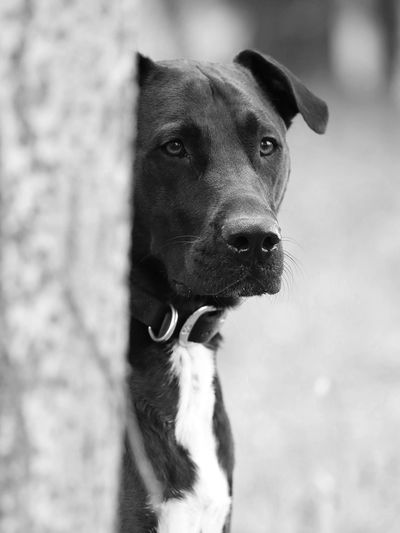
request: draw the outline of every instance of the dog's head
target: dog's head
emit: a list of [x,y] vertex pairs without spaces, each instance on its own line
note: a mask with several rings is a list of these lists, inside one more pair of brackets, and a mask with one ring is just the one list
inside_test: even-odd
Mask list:
[[138,125],[135,173],[135,219],[133,248],[135,256],[142,259],[148,257],[158,262],[172,289],[180,295],[235,297],[278,292],[283,268],[283,253],[277,213],[285,192],[290,169],[285,133],[295,115],[300,113],[308,125],[319,134],[324,132],[328,116],[326,104],[315,96],[287,69],[272,59],[253,51],[242,51],[231,65],[225,65],[179,61],[154,62],[140,55],[138,64],[140,92],[138,108]]

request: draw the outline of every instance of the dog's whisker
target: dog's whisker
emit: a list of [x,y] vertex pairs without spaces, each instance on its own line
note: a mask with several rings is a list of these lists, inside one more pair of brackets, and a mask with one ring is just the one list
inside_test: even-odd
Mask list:
[[295,255],[287,251],[284,251],[284,255],[295,263],[298,264],[298,260],[297,260],[296,256],[293,256]]
[[216,297],[230,288],[244,280],[246,278],[246,274],[243,275],[231,283],[225,286],[220,290],[210,295]]
[[173,245],[180,246],[193,244],[199,239],[196,237],[191,240],[189,239],[183,239],[178,241],[170,242],[173,240],[168,240],[167,242],[160,246],[159,246],[157,250],[151,252],[147,255],[143,257],[140,261],[142,263],[148,258],[158,254],[162,251],[163,251],[168,247],[172,247]]
[[176,240],[172,242],[167,242],[160,246],[159,249],[164,249],[164,248],[169,246],[172,247],[173,245],[177,245],[192,244],[196,242],[198,240],[196,239],[183,239],[179,240]]
[[295,267],[297,266],[292,263],[290,263],[286,262],[284,265],[284,273],[291,274],[289,275],[293,276],[293,267]]
[[179,235],[168,240],[155,251],[152,251],[148,254],[139,260],[139,263],[142,263],[151,257],[152,257],[161,251],[164,251],[168,246],[179,245],[185,245],[194,244],[198,239],[198,237],[194,235]]
[[284,250],[284,255],[286,255],[291,258],[295,261],[298,261],[296,257],[293,253],[288,251],[289,250]]
[[290,292],[293,286],[294,282],[294,274],[292,269],[291,266],[286,263],[284,268],[283,277],[284,282],[285,282],[288,293]]
[[302,250],[304,249],[304,248],[301,243],[299,243],[296,239],[286,236],[282,238],[282,243],[287,243],[295,246]]
[[295,259],[289,256],[285,256],[284,259],[286,260],[286,264],[292,268],[298,271],[299,270],[301,270],[301,268],[299,264],[297,263]]
[[198,239],[198,236],[196,235],[190,234],[184,235],[186,234],[182,234],[171,238],[167,240],[167,243],[170,243],[176,241],[174,240],[187,239],[194,239],[194,240]]
[[197,241],[200,238],[196,235],[190,234],[184,234],[176,236],[175,236],[169,239],[162,245],[161,245],[159,249],[162,249],[169,245],[178,244],[191,244]]
[[289,262],[284,262],[284,266],[282,274],[282,285],[287,291],[289,293],[291,288],[293,284],[294,276],[292,266]]
[[287,281],[284,275],[282,275],[281,290],[277,293],[271,296],[276,301],[282,301],[289,293]]
[[300,261],[291,253],[285,250],[284,253],[284,259],[285,259],[290,262],[290,263],[294,268],[297,272],[303,275],[304,274],[303,269],[303,268]]

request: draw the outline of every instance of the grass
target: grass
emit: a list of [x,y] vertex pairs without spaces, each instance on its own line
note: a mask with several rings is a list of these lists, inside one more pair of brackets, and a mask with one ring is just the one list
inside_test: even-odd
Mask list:
[[275,297],[252,298],[229,316],[225,329],[225,343],[219,358],[219,365],[236,441],[237,468],[235,478],[234,533],[396,533],[400,530],[400,173],[399,165],[400,135],[399,111],[382,102],[345,102],[332,93],[329,99],[332,119],[326,137],[316,137],[298,118],[288,136],[292,151],[292,177],[280,217],[282,228],[288,240],[284,245],[297,261],[282,293]]

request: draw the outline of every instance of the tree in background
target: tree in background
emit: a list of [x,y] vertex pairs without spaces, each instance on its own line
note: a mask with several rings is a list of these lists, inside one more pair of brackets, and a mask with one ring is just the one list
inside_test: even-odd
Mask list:
[[334,77],[342,89],[358,96],[365,94],[387,94],[395,96],[399,91],[398,84],[399,68],[398,62],[399,54],[399,40],[400,6],[397,0],[334,0],[335,9],[330,32],[332,66]]
[[250,15],[254,29],[252,46],[271,55],[295,71],[302,74],[327,73],[330,67],[329,40],[329,28],[331,23],[332,1],[306,0],[233,0],[235,4],[245,7]]
[[124,418],[123,383],[127,340],[129,210],[133,106],[133,41],[136,16],[133,0],[72,2],[64,0],[2,0],[0,7],[1,40],[0,133],[0,531],[4,533],[111,532],[115,521],[122,423]]

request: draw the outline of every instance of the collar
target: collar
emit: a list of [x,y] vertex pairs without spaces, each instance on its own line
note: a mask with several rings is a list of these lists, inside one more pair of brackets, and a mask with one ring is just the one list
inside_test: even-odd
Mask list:
[[189,342],[193,342],[203,344],[207,343],[218,333],[221,326],[225,319],[226,312],[225,309],[216,307],[211,305],[204,305],[196,308],[179,305],[168,302],[163,302],[148,292],[133,286],[132,290],[131,311],[132,317],[143,324],[147,327],[149,337],[153,342],[160,343],[166,342],[174,338],[184,345]]

